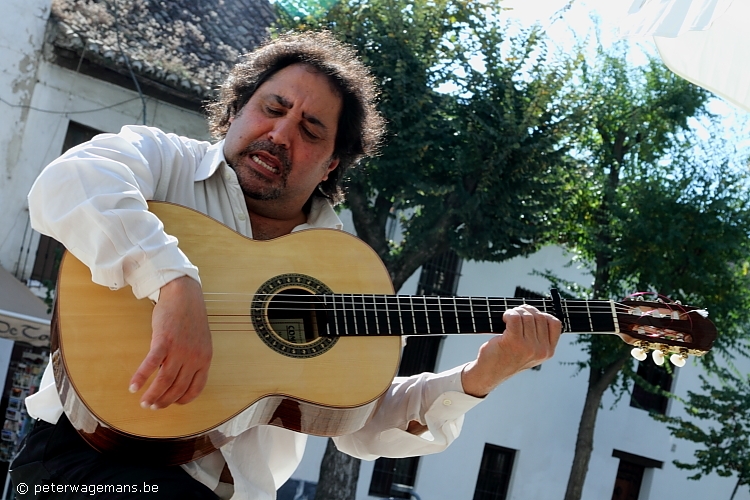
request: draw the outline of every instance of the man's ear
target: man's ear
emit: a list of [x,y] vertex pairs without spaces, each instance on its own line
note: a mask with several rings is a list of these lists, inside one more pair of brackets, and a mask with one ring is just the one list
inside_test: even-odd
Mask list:
[[327,180],[330,173],[331,172],[336,169],[339,164],[339,159],[337,158],[332,158],[330,164],[329,164],[323,177],[320,182]]

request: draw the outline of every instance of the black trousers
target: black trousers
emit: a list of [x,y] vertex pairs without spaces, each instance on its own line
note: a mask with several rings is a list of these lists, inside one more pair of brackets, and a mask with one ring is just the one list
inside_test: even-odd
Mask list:
[[10,473],[16,498],[20,500],[33,499],[56,499],[61,500],[91,498],[102,500],[146,499],[151,500],[217,500],[217,496],[206,486],[195,480],[179,466],[165,467],[155,467],[123,462],[94,450],[80,437],[63,413],[56,425],[38,420],[25,440],[19,453],[10,465]]

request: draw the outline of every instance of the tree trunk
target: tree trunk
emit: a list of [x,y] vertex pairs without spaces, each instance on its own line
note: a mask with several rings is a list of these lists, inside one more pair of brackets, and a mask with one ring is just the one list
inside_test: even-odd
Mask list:
[[628,359],[625,355],[601,370],[590,368],[589,384],[579,425],[575,448],[575,452],[564,500],[580,500],[593,448],[593,443],[596,420],[602,397],[605,391],[613,381]]
[[321,463],[319,479],[314,500],[355,500],[361,460],[345,454],[337,450],[332,439],[329,438],[324,456]]
[[730,498],[730,500],[734,500],[736,492],[737,492],[742,480],[742,476],[740,475],[734,488],[732,494]]

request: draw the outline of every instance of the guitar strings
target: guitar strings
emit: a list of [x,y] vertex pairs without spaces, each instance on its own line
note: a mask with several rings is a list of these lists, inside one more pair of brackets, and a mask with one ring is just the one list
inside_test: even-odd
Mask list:
[[[209,292],[205,295],[250,295],[255,298],[277,297],[271,302],[264,305],[267,310],[275,312],[309,313],[311,304],[322,306],[327,312],[347,314],[351,313],[394,314],[418,314],[431,315],[437,313],[456,314],[456,322],[460,316],[473,315],[497,315],[501,312],[497,307],[527,304],[545,311],[555,309],[551,299],[498,298],[484,297],[449,297],[372,294],[319,294],[315,295],[307,293],[263,294],[216,292]],[[670,304],[660,303],[627,305],[619,302],[600,300],[594,301],[567,299],[561,302],[564,319],[570,328],[571,315],[583,314],[592,319],[613,315],[613,307],[616,314],[630,314],[639,307],[650,307],[651,310],[641,311],[638,317],[654,317],[660,320],[665,320],[676,328],[677,322],[687,321],[692,326],[692,318],[687,313],[696,311],[689,311],[680,304]],[[207,298],[207,302],[247,302],[248,299],[220,300]],[[680,317],[675,318],[670,314],[662,314],[660,310],[674,311],[681,310]],[[290,299],[298,298],[307,301],[314,297],[319,300],[305,304]],[[423,307],[414,307],[414,301],[424,303]],[[243,316],[241,315],[213,314],[213,316]],[[320,304],[320,298],[332,300]]]
[[[269,303],[264,307],[278,311],[300,311],[309,310],[310,306],[320,306],[324,308],[339,311],[386,312],[437,312],[449,310],[454,306],[453,310],[463,313],[468,313],[472,312],[486,314],[489,306],[489,312],[500,312],[496,307],[501,306],[513,307],[515,304],[505,304],[502,299],[489,299],[497,301],[493,304],[472,304],[467,302],[463,303],[443,300],[439,301],[428,301],[424,307],[416,307],[412,300],[408,305],[406,301],[390,302],[360,302],[346,301],[342,297],[341,301],[311,302],[304,304],[297,301],[277,299]],[[612,304],[608,303],[601,304],[589,304],[582,306],[563,304],[563,312],[612,314]],[[245,299],[225,300],[207,299],[207,303],[219,304],[226,303],[250,303]],[[622,304],[614,303],[615,312],[624,313],[631,313],[635,308]],[[548,304],[544,303],[525,302],[518,305],[527,305],[536,306],[541,309],[550,310],[555,309]],[[642,311],[641,316],[653,316],[659,314],[659,309],[670,310],[664,306],[647,311]],[[322,297],[324,296],[300,295],[300,298]],[[682,311],[686,313],[698,311]],[[666,318],[672,315],[660,316]]]
[[[375,304],[394,304],[408,301],[433,302],[437,305],[449,304],[453,302],[468,307],[471,301],[478,302],[482,301],[496,304],[501,303],[506,306],[508,302],[517,302],[521,305],[529,305],[553,308],[552,299],[534,299],[483,297],[451,297],[416,295],[357,294],[288,294],[270,293],[264,294],[225,292],[206,292],[203,296],[218,295],[250,296],[256,298],[278,297],[275,302],[284,302],[295,303],[284,299],[300,298],[308,300],[312,298],[338,298],[343,302],[348,298],[352,300],[361,300],[363,305],[365,299],[372,300],[382,297],[383,301]],[[639,307],[649,307],[653,310],[659,309],[674,310],[681,310],[685,312],[693,311],[680,304],[655,303],[645,302],[641,304],[637,303],[630,305],[615,301],[601,300],[584,300],[566,299],[561,302],[563,309],[573,307],[611,309],[613,303],[621,311],[629,311]],[[206,302],[237,302],[243,299],[225,300],[208,298]]]

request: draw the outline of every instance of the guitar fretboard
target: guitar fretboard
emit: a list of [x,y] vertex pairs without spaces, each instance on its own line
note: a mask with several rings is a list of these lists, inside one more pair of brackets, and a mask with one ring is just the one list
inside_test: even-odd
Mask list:
[[616,314],[612,301],[561,301],[557,312],[552,299],[530,299],[508,298],[389,295],[339,294],[319,295],[327,312],[327,336],[437,335],[491,333],[502,333],[505,329],[503,315],[506,310],[525,304],[531,305],[542,311],[558,317],[563,323],[563,331],[569,333],[616,333]]

